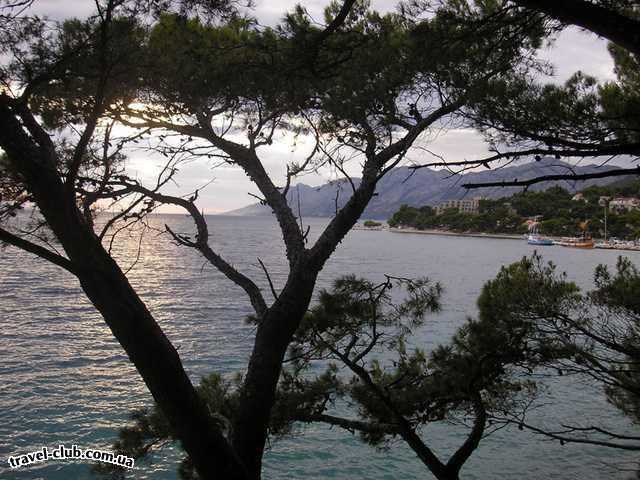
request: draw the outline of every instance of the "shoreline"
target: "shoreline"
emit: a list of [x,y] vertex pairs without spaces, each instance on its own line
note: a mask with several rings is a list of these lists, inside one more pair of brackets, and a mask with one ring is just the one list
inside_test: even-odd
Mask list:
[[[403,228],[387,227],[370,227],[356,226],[352,230],[365,231],[388,232],[395,233],[431,235],[450,236],[464,237],[483,238],[511,240],[525,240],[527,235],[511,234],[487,233],[475,232],[458,232],[432,229],[422,230],[407,227]],[[552,237],[547,237],[555,240],[558,238]]]
[[394,233],[407,233],[431,235],[452,236],[479,238],[485,238],[507,240],[517,240],[521,241],[527,238],[523,235],[511,234],[486,233],[458,232],[438,230],[421,230],[410,228],[388,228],[387,231]]
[[[459,232],[448,231],[429,229],[431,230],[420,230],[412,228],[394,228],[390,227],[384,228],[380,228],[354,227],[354,230],[379,231],[384,231],[393,233],[431,235],[478,238],[482,238],[504,240],[509,240],[526,241],[526,235],[510,234]],[[634,247],[619,245],[600,246],[596,243],[595,249],[599,249],[625,251],[640,251],[640,247]],[[561,241],[561,237],[544,236],[556,242]]]

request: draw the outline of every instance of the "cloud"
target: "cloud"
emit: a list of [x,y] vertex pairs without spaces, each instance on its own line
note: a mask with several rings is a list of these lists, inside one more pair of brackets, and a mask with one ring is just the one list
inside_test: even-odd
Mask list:
[[32,10],[39,15],[46,16],[50,18],[59,20],[72,17],[83,18],[92,14],[95,10],[95,5],[94,1],[84,0],[37,0],[36,1]]
[[607,49],[607,41],[593,34],[574,27],[570,27],[561,32],[555,41],[547,48],[541,51],[539,57],[550,62],[553,66],[555,71],[553,77],[546,79],[557,82],[563,82],[576,72],[580,71],[592,75],[601,80],[611,80],[615,78],[613,61]]

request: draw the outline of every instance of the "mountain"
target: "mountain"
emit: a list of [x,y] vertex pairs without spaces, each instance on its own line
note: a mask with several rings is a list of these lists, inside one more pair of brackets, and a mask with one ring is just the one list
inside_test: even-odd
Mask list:
[[[445,170],[418,169],[414,171],[406,167],[398,167],[389,172],[379,183],[374,196],[361,218],[382,219],[389,218],[403,203],[411,206],[436,205],[446,200],[475,197],[480,196],[493,199],[508,196],[521,191],[522,187],[499,187],[468,191],[461,186],[463,183],[524,179],[545,175],[570,173],[569,167],[577,174],[586,174],[601,171],[597,165],[571,166],[567,163],[549,158],[499,169],[474,172],[453,176]],[[292,187],[287,195],[289,203],[297,214],[298,195],[301,214],[308,217],[332,217],[335,213],[336,205],[341,208],[351,195],[351,184],[344,179],[316,187],[300,184]],[[594,185],[606,185],[615,181],[621,181],[620,177],[587,180],[579,182],[568,181],[544,182],[531,186],[530,190],[544,190],[557,184],[571,192]],[[229,215],[254,216],[271,215],[271,210],[268,206],[255,204],[225,213]],[[354,185],[358,186],[360,179],[353,179]]]

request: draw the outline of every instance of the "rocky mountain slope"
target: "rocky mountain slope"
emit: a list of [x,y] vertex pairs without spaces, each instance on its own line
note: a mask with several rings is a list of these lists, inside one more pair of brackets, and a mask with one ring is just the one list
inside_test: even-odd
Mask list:
[[[474,172],[452,176],[449,172],[442,170],[421,169],[413,171],[406,167],[400,167],[391,171],[379,182],[376,194],[361,218],[382,219],[389,218],[403,203],[411,206],[434,205],[446,200],[480,196],[493,199],[508,196],[523,190],[515,187],[503,188],[499,187],[468,191],[461,186],[465,183],[474,182],[525,179],[543,175],[569,173],[569,165],[559,160],[545,158],[540,161],[520,164],[499,169]],[[345,179],[316,187],[300,184],[292,187],[288,194],[289,203],[296,211],[299,194],[301,215],[309,217],[330,217],[334,215],[336,204],[340,207],[347,201],[351,193],[351,185]],[[594,185],[604,185],[621,179],[617,178],[596,179],[579,182],[544,182],[530,187],[531,190],[544,190],[554,185],[558,185],[572,192]],[[272,214],[269,207],[258,204],[253,204],[246,207],[225,213],[229,215],[260,216]],[[595,164],[573,167],[574,173],[581,174],[602,171]],[[353,179],[356,187],[360,179]]]

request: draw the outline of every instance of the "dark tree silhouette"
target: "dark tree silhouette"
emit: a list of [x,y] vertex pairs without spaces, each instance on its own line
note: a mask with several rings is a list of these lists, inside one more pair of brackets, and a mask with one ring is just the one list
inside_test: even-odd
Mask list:
[[640,57],[640,23],[637,19],[630,16],[629,12],[638,7],[639,3],[633,0],[621,0],[616,1],[604,0],[589,1],[583,0],[513,0],[513,3],[541,12],[563,23],[577,26],[593,32],[624,48],[635,55]]
[[[566,377],[578,376],[587,379],[604,390],[611,403],[617,407],[637,425],[639,396],[638,381],[639,350],[638,335],[638,290],[640,286],[640,272],[628,258],[620,257],[613,273],[605,266],[597,266],[595,273],[595,290],[583,293],[551,264],[544,264],[540,257],[534,256],[503,268],[494,280],[486,284],[479,299],[480,311],[522,332],[519,348],[528,355],[542,359],[540,364],[549,373],[553,372]],[[633,451],[640,450],[640,436],[617,431],[597,423],[597,419],[585,419],[586,425],[559,425],[554,429],[529,422],[524,411],[522,415],[506,415],[505,421],[515,423],[520,427],[557,440],[561,443],[580,443]]]
[[[96,3],[97,11],[87,19],[50,23],[29,14],[22,3],[1,3],[0,146],[3,150],[0,240],[58,265],[74,276],[131,359],[201,478],[260,479],[262,458],[283,361],[308,308],[318,273],[362,213],[382,176],[400,163],[422,133],[464,120],[457,112],[482,96],[493,79],[532,65],[531,54],[544,30],[537,16],[516,11],[497,14],[482,9],[467,14],[468,23],[459,23],[446,11],[428,19],[372,12],[364,2],[331,3],[326,12],[326,28],[317,28],[301,6],[288,15],[277,28],[262,28],[238,11],[236,2],[195,0],[134,2],[127,0],[106,0]],[[238,409],[230,429],[224,432],[187,376],[177,352],[110,253],[119,232],[141,221],[161,204],[181,206],[195,220],[195,234],[167,230],[168,237],[182,246],[194,248],[247,294],[255,311],[256,335],[252,354],[238,394]],[[197,158],[241,166],[274,212],[285,243],[289,274],[283,287],[272,285],[275,300],[268,304],[256,283],[220,256],[210,244],[206,221],[196,204],[198,191],[179,197],[162,192],[185,160]],[[351,195],[313,245],[308,245],[307,231],[285,196],[296,176],[328,164],[343,175],[348,158],[362,164],[362,179]],[[281,186],[268,175],[260,156],[283,130],[311,134],[317,144],[304,161],[289,165]],[[124,161],[128,146],[142,142],[168,159],[154,186],[143,185],[128,173]],[[26,230],[10,220],[24,206],[34,207],[33,224]],[[96,222],[95,214],[107,204],[112,215],[104,222]],[[135,130],[124,138],[114,132],[123,125]]]

